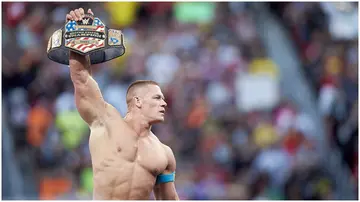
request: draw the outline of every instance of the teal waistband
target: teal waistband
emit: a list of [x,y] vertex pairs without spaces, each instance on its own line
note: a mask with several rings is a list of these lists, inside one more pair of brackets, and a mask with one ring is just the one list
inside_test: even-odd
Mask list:
[[175,172],[167,174],[162,174],[158,175],[156,180],[156,184],[163,183],[171,182],[175,181]]

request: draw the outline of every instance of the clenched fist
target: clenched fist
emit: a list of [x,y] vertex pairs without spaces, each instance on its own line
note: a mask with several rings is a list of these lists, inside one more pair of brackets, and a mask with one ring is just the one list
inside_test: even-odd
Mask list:
[[[66,16],[66,21],[72,20],[77,21],[81,21],[84,16],[85,15],[84,10],[83,8],[78,8],[80,9],[76,9],[69,12]],[[88,9],[87,13],[93,15],[94,15],[92,11],[90,10],[92,9]]]

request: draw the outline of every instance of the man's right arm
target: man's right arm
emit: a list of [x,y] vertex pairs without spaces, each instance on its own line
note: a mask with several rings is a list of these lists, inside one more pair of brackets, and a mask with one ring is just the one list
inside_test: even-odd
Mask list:
[[75,98],[76,106],[80,115],[90,126],[94,124],[99,123],[103,119],[106,112],[107,103],[104,100],[97,83],[91,75],[91,70],[89,56],[85,56],[78,54],[74,52],[70,52],[69,62],[71,79],[73,83],[75,91]]
[[[70,51],[69,62],[71,79],[73,83],[75,90],[75,98],[76,106],[81,117],[87,122],[89,126],[96,124],[101,123],[106,113],[106,109],[108,105],[104,100],[100,91],[98,85],[91,75],[91,67],[90,60],[89,56],[84,56],[79,54],[75,52]],[[83,8],[79,8],[69,12],[66,16],[67,21],[71,20],[78,21],[84,17],[85,13]],[[94,15],[90,8],[87,13]]]

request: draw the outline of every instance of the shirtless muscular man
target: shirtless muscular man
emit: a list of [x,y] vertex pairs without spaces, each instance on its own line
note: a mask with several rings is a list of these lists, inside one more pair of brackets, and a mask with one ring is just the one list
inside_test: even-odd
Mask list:
[[[151,132],[151,126],[156,123],[163,122],[166,104],[164,97],[159,86],[153,81],[136,81],[130,85],[127,92],[126,99],[128,106],[128,112],[124,119],[113,106],[104,101],[98,85],[91,75],[91,70],[89,56],[83,56],[74,52],[70,51],[69,62],[71,79],[75,89],[75,96],[76,106],[79,113],[89,126],[91,130],[89,142],[94,177],[93,180],[94,184],[93,197],[96,200],[109,200],[113,199],[122,200],[148,200],[152,191],[154,191],[154,195],[157,200],[179,200],[174,184],[176,164],[175,158],[171,149],[160,142],[158,138]],[[73,20],[77,21],[81,20],[84,15],[84,9],[79,8],[66,15],[66,20]],[[93,15],[91,8],[87,12]]]

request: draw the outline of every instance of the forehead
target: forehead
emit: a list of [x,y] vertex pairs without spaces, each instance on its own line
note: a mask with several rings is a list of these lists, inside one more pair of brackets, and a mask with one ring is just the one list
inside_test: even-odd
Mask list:
[[152,95],[157,94],[163,95],[160,87],[156,85],[148,85],[147,87],[148,93]]
[[149,96],[159,95],[163,96],[162,91],[161,93],[161,88],[159,86],[155,85],[150,84],[152,85],[147,85],[146,90],[146,94]]

